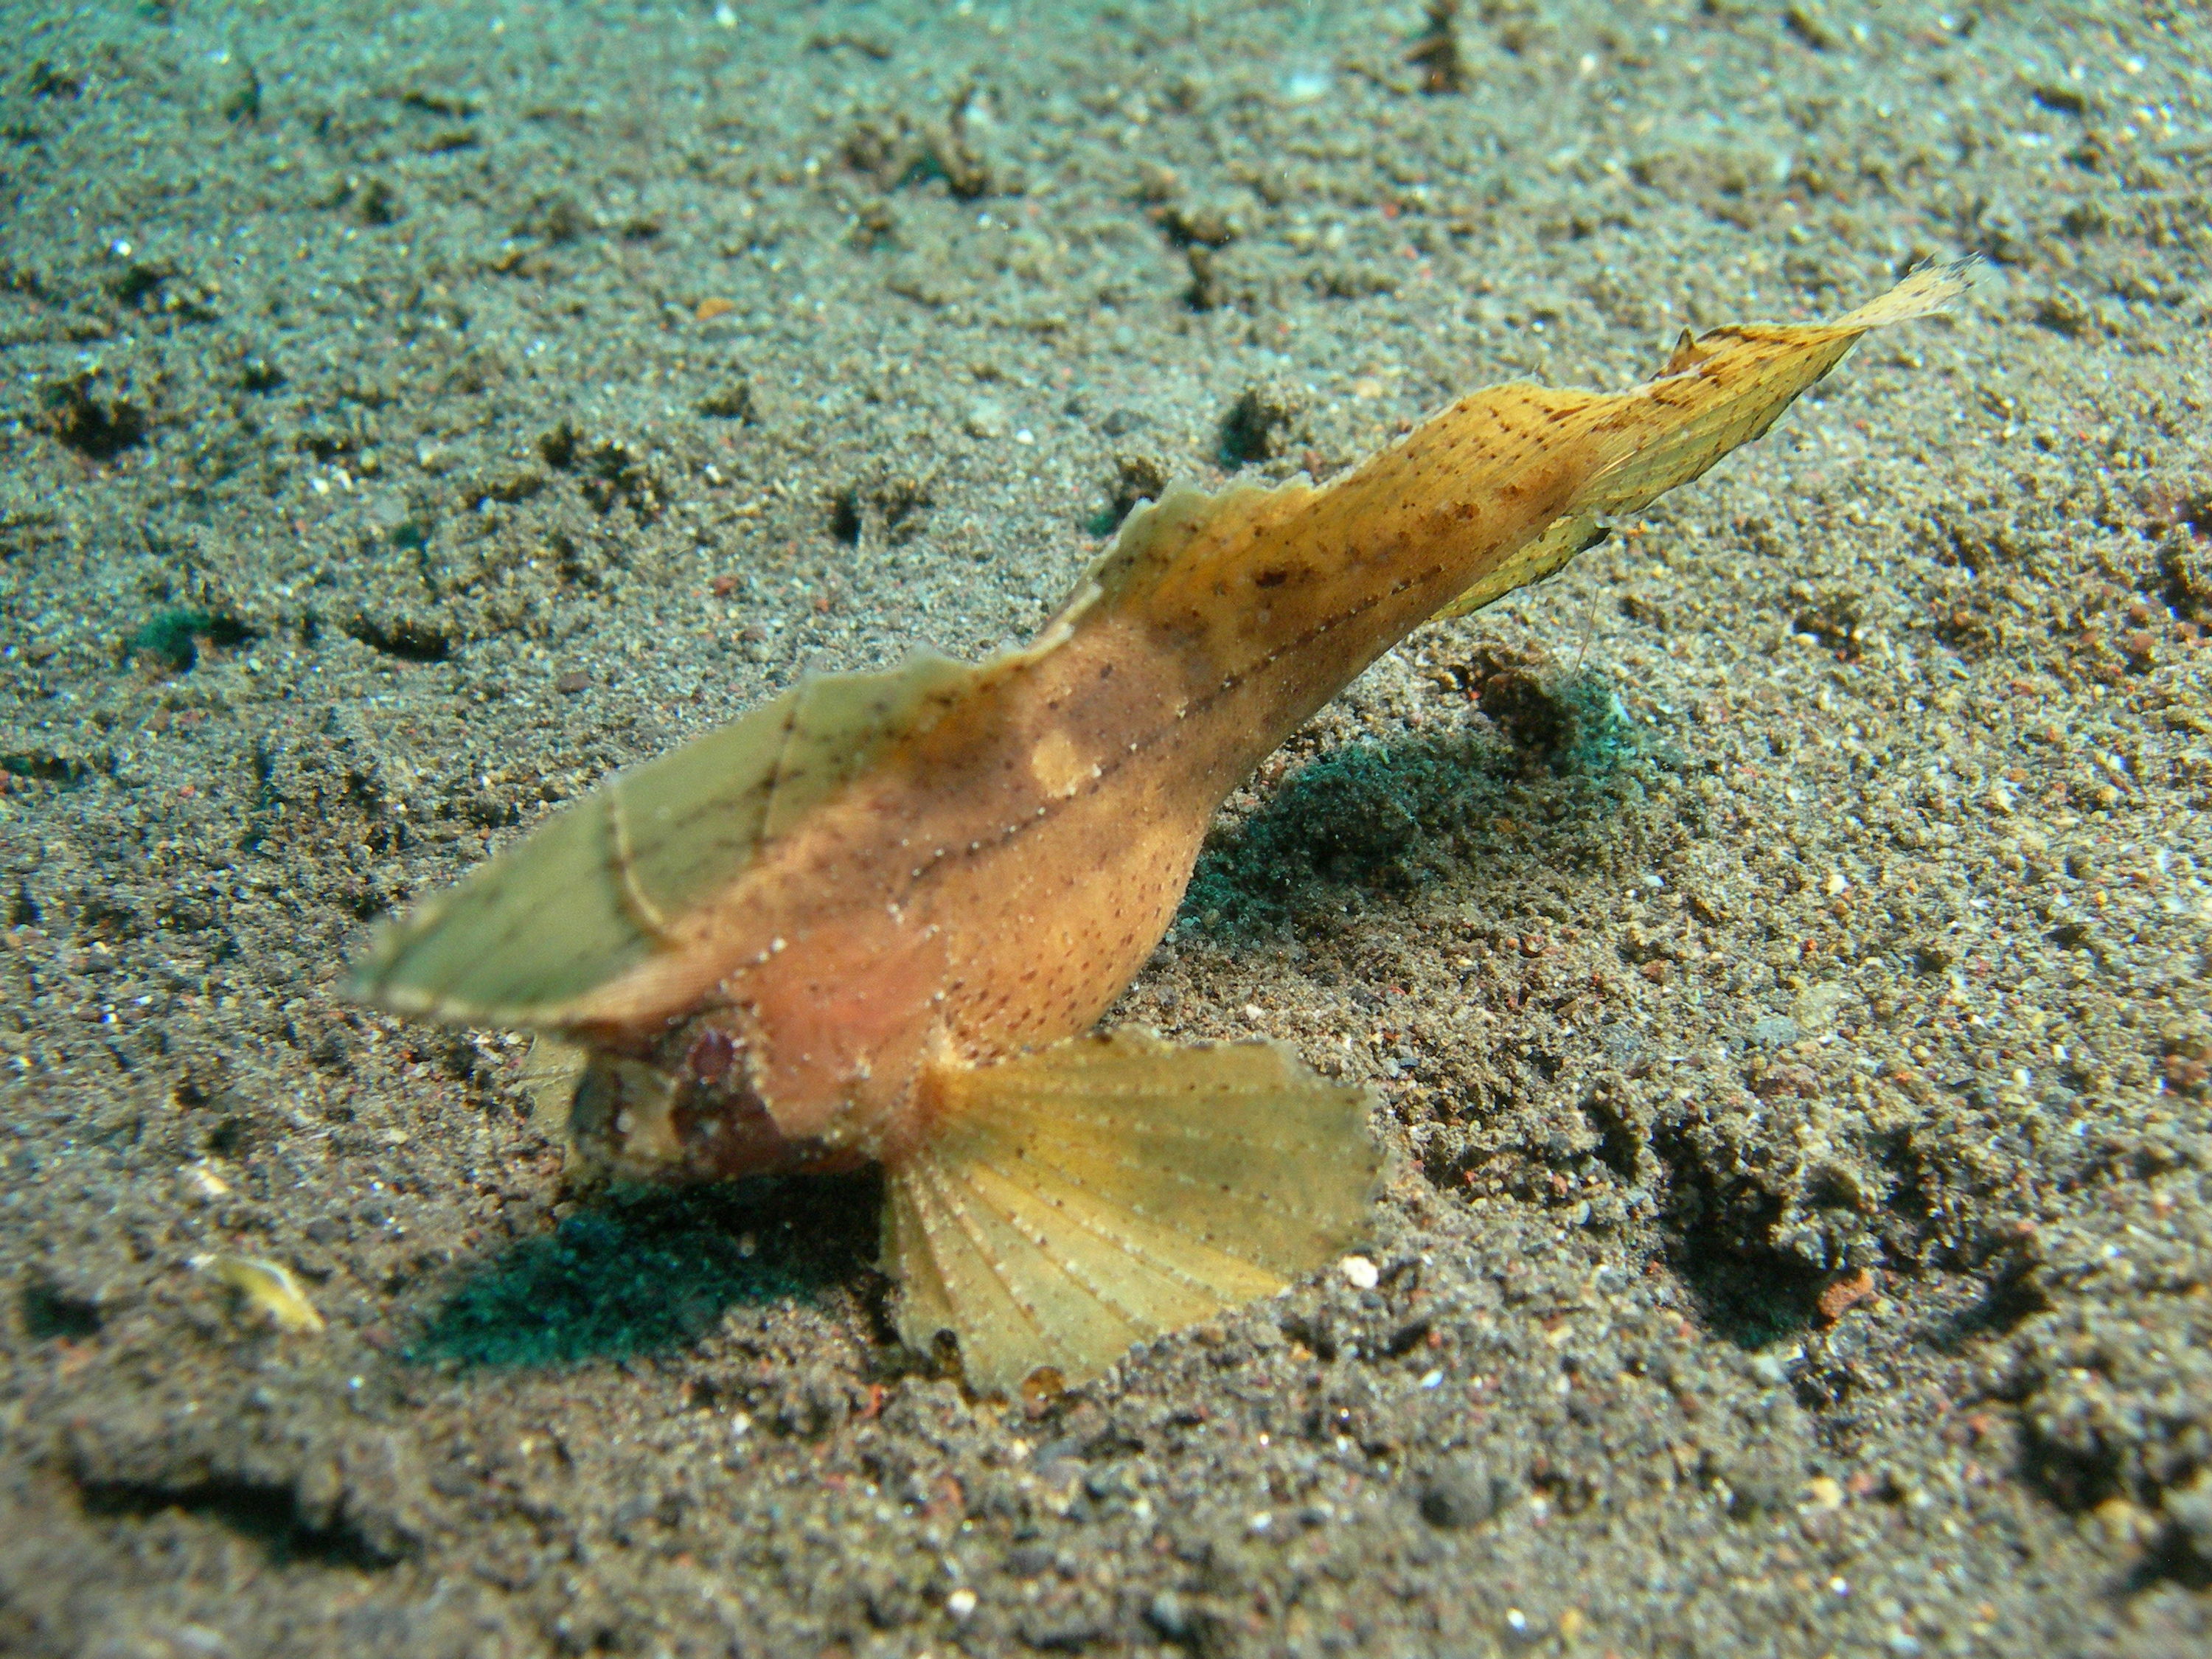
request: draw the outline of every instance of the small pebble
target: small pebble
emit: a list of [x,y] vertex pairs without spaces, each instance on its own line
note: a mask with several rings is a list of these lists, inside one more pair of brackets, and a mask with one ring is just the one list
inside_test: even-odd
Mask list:
[[559,675],[553,683],[555,690],[565,695],[577,694],[587,690],[592,684],[590,676],[583,671],[570,671]]
[[1771,1049],[1788,1047],[1801,1040],[1802,1032],[1796,1020],[1785,1016],[1767,1016],[1752,1024],[1749,1034],[1753,1042],[1761,1047]]
[[957,1621],[963,1621],[974,1613],[979,1600],[974,1590],[964,1586],[952,1590],[945,1597],[945,1605],[947,1613]]
[[1182,1640],[1192,1632],[1192,1622],[1188,1608],[1181,1596],[1172,1590],[1163,1590],[1152,1598],[1146,1610],[1146,1619],[1161,1635],[1171,1640]]
[[194,1191],[204,1199],[214,1199],[228,1195],[233,1189],[202,1161],[184,1166],[183,1173]]
[[969,406],[963,417],[963,426],[969,435],[980,440],[995,440],[1006,436],[1010,426],[1008,414],[1003,404],[992,398],[980,398]]
[[1504,1504],[1509,1489],[1475,1458],[1462,1454],[1448,1460],[1430,1474],[1421,1487],[1418,1500],[1420,1514],[1431,1525],[1447,1531],[1474,1526],[1490,1519]]
[[1820,1322],[1824,1324],[1834,1324],[1850,1308],[1876,1296],[1880,1281],[1871,1268],[1861,1267],[1852,1273],[1841,1277],[1824,1289],[1818,1299],[1816,1309]]
[[1355,1289],[1364,1291],[1375,1289],[1379,1283],[1379,1272],[1375,1263],[1364,1255],[1351,1255],[1342,1259],[1338,1267],[1346,1282]]
[[1803,1034],[1813,1034],[1825,1030],[1832,1026],[1848,994],[1846,988],[1839,983],[1826,982],[1808,987],[1796,999],[1791,1012],[1791,1018]]

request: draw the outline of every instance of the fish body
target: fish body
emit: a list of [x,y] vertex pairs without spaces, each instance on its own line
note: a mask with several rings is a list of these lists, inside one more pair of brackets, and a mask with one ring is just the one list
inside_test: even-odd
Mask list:
[[1724,328],[1681,343],[1661,378],[1620,395],[1500,386],[1462,398],[1337,481],[1170,491],[1131,514],[1116,541],[1031,644],[974,666],[923,653],[889,673],[813,678],[736,722],[618,777],[384,933],[356,976],[358,994],[391,1008],[452,1021],[526,1027],[557,1043],[573,1140],[589,1162],[631,1176],[699,1179],[881,1162],[890,1176],[885,1263],[901,1282],[901,1331],[920,1345],[950,1329],[978,1387],[1009,1389],[1041,1370],[1080,1381],[1137,1340],[1273,1289],[1346,1248],[1362,1229],[1376,1168],[1364,1093],[1316,1076],[1278,1044],[1169,1045],[1142,1031],[1085,1036],[1166,932],[1216,810],[1271,751],[1368,665],[1431,616],[1464,614],[1557,568],[1628,514],[1759,434],[1868,329],[1936,308],[1963,285],[1957,269],[1926,271],[1833,325]]

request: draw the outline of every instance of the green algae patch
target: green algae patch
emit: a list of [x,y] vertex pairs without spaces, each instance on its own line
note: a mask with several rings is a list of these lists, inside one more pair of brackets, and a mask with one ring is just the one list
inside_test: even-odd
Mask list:
[[1569,714],[1567,742],[1555,751],[1552,763],[1555,770],[1594,780],[1603,779],[1643,751],[1634,722],[1609,677],[1595,671],[1585,671],[1568,678],[1553,695]]
[[0,772],[12,777],[72,787],[83,782],[92,774],[92,766],[82,758],[50,750],[0,752]]
[[175,672],[187,672],[197,665],[202,644],[228,650],[258,637],[257,632],[234,617],[197,608],[175,608],[156,614],[124,641],[126,659],[150,658],[157,665]]

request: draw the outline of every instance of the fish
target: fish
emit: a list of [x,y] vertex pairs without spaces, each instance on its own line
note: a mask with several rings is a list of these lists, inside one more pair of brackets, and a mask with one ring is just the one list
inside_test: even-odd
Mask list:
[[1033,640],[975,664],[921,650],[890,671],[810,676],[735,720],[615,777],[382,929],[351,975],[352,995],[400,1016],[533,1033],[531,1084],[586,1170],[623,1180],[690,1182],[883,1167],[882,1253],[901,1340],[927,1353],[950,1334],[969,1385],[984,1395],[1073,1388],[1097,1377],[1132,1348],[1273,1293],[1347,1252],[1367,1232],[1382,1166],[1366,1089],[1323,1075],[1280,1041],[1172,1042],[1144,1028],[1094,1029],[1170,928],[1208,827],[1228,794],[1354,677],[1427,620],[1468,615],[1555,572],[1650,501],[1759,437],[1866,332],[1940,310],[1966,287],[1965,265],[1929,266],[1834,322],[1686,330],[1656,378],[1615,394],[1510,383],[1466,395],[1333,480],[1170,486],[1138,507]]

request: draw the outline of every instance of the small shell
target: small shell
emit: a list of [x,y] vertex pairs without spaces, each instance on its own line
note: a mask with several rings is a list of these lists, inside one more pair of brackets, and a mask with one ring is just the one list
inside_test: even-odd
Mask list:
[[264,1259],[224,1253],[194,1256],[191,1265],[237,1291],[249,1304],[264,1313],[282,1330],[295,1333],[321,1332],[325,1322],[286,1267]]

